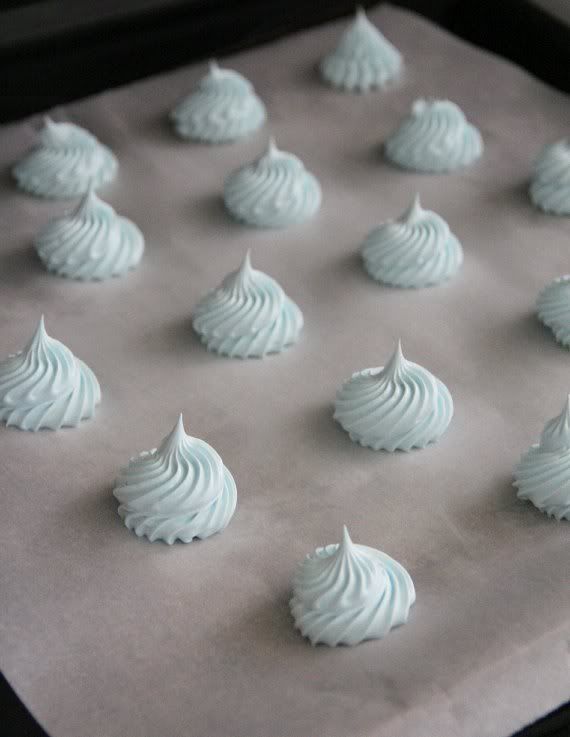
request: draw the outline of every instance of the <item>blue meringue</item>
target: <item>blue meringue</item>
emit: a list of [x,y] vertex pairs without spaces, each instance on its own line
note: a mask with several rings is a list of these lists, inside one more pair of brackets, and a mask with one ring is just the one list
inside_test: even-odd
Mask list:
[[265,107],[249,81],[236,71],[220,68],[216,62],[211,62],[208,73],[199,81],[197,90],[178,104],[171,114],[172,121],[178,134],[184,138],[213,143],[231,142],[248,135],[262,126],[266,119]]
[[435,441],[445,432],[453,416],[453,401],[447,388],[442,382],[421,366],[405,359],[399,342],[396,350],[385,367],[365,369],[354,374],[338,391],[335,403],[334,417],[349,435],[352,441],[375,450],[383,449],[391,452],[397,450],[409,451],[413,448],[422,448]]
[[565,519],[570,520],[570,394],[560,414],[547,422],[541,436],[540,443],[532,446],[523,456],[514,471],[514,486],[518,488],[517,498],[524,500],[530,500],[540,511],[559,520]]
[[113,493],[120,504],[118,511],[128,529],[133,530],[137,536],[146,536],[151,542],[162,540],[170,545],[177,540],[188,543],[196,538],[204,539],[222,530],[227,526],[235,511],[237,499],[236,485],[232,475],[216,451],[205,441],[186,435],[181,414],[177,423],[158,448],[144,452],[131,459],[128,466],[122,470],[116,482]]
[[83,280],[102,280],[116,276],[121,276],[138,265],[144,250],[144,238],[137,226],[126,218],[118,215],[112,207],[99,199],[91,188],[84,197],[76,210],[52,221],[37,235],[34,247],[47,270],[68,278]]
[[530,197],[535,206],[547,212],[559,215],[570,215],[570,139],[564,139],[545,147],[535,164],[533,175],[530,187]]
[[205,296],[196,306],[193,317],[193,326],[207,348],[220,354],[239,358],[262,357],[267,354],[280,352],[297,341],[303,326],[303,316],[301,310],[285,293],[276,281],[264,273],[252,268],[249,250],[240,268],[226,277],[220,286]]
[[479,131],[467,121],[461,109],[455,104],[447,100],[431,100],[419,99],[413,104],[411,113],[392,136],[385,143],[385,154],[391,162],[403,168],[427,173],[446,173],[470,164],[480,157],[483,151],[483,143]]
[[463,251],[460,243],[450,230],[448,224],[436,213],[422,208],[417,194],[411,205],[399,219],[386,221],[369,233],[362,246],[361,251],[365,267],[370,276],[376,280],[392,286],[417,288],[440,284],[456,274],[463,261]]
[[554,280],[542,290],[538,297],[537,304],[537,313],[540,320],[552,330],[557,341],[567,348],[570,348],[570,275],[566,275]]
[[402,57],[399,52],[368,19],[363,9],[358,7],[354,21],[343,34],[337,47],[323,59],[320,66],[322,77],[331,85],[345,90],[365,92],[376,87],[385,87],[387,83],[399,76],[402,66]]
[[86,193],[90,187],[97,189],[113,180],[119,167],[114,154],[91,134],[78,126],[68,122],[56,123],[46,117],[44,127],[40,133],[40,144],[14,166],[13,174],[20,188],[38,196],[61,199],[72,198]]
[[292,154],[279,150],[271,138],[266,153],[252,163],[244,165],[231,174],[225,184],[224,199],[226,207],[236,219],[257,227],[270,228],[281,228],[306,221],[316,213],[321,203],[321,188],[316,178],[306,170],[302,162]]
[[366,640],[383,638],[393,628],[403,624],[408,620],[410,609],[416,598],[414,584],[409,574],[401,564],[384,553],[368,546],[353,544],[345,525],[341,543],[318,548],[303,560],[293,582],[293,595],[290,605],[296,628],[315,645],[321,643],[332,647],[340,645],[356,645]]
[[102,400],[99,384],[93,372],[63,344],[46,334],[43,315],[32,339],[22,351],[0,362],[0,421],[23,430],[36,431],[43,428],[55,430],[65,426],[76,427],[81,420],[90,418],[94,415],[96,405]]

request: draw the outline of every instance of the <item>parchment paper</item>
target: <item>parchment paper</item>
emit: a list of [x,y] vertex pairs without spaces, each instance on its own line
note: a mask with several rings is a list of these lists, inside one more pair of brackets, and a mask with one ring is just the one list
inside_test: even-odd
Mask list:
[[[511,467],[561,406],[570,386],[570,356],[533,317],[534,300],[544,283],[570,269],[570,221],[540,214],[530,206],[525,189],[531,163],[542,144],[569,134],[569,100],[509,64],[459,41],[411,14],[387,7],[370,14],[407,58],[406,76],[395,90],[364,96],[341,94],[320,84],[314,65],[337,39],[344,20],[234,57],[226,62],[248,76],[268,105],[270,126],[243,143],[212,147],[177,141],[164,117],[204,72],[204,65],[183,69],[54,111],[54,118],[76,120],[112,147],[120,159],[120,177],[101,194],[144,230],[148,247],[141,267],[126,278],[100,284],[75,283],[44,273],[30,245],[35,232],[67,205],[37,200],[15,190],[7,169],[35,140],[40,116],[0,131],[1,183],[0,299],[2,356],[24,346],[44,311],[48,330],[94,368],[105,396],[96,418],[75,430],[34,434],[0,429],[2,479],[1,666],[26,705],[54,737],[504,737],[569,696],[569,527],[516,500]],[[204,542],[170,547],[138,539],[123,526],[110,491],[117,471],[133,453],[156,446],[183,410],[189,432],[213,444],[235,476],[239,493],[237,513],[226,532]],[[417,601],[409,622],[385,639],[352,648],[312,648],[293,628],[287,605],[296,564],[315,546],[337,541],[346,522],[355,541],[380,548],[406,565],[417,586]],[[356,369],[383,364],[401,335],[406,356],[430,369],[450,387],[457,411],[447,434],[432,448],[408,454],[381,454],[354,446],[330,417],[336,387]],[[274,276],[303,309],[307,325],[297,347],[262,361],[229,360],[208,354],[191,332],[189,319],[196,300],[239,263],[251,245],[254,265]],[[370,227],[402,211],[418,190],[425,205],[445,217],[465,247],[462,273],[446,286],[418,291],[382,288],[365,275],[356,251]],[[226,174],[264,149],[270,129],[280,146],[299,155],[323,183],[323,207],[313,222],[280,232],[261,232],[238,225],[226,215],[219,199]],[[450,176],[413,175],[393,169],[381,159],[380,144],[420,95],[450,97],[484,134],[486,153],[477,165]]]

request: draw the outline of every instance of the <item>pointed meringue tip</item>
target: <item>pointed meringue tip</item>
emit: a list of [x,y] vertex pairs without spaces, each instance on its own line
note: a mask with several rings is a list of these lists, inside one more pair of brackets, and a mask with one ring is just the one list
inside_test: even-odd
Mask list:
[[382,374],[396,374],[403,364],[405,360],[402,349],[401,339],[398,339],[395,349],[389,360],[384,367]]
[[252,268],[251,259],[251,248],[248,248],[245,254],[242,264],[242,268],[245,269],[250,269]]
[[276,144],[275,138],[274,136],[270,136],[268,142],[267,150],[267,154],[272,155],[276,154],[279,150]]
[[49,128],[55,126],[55,123],[49,115],[44,115],[43,118],[43,123],[46,128]]
[[178,432],[181,432],[185,434],[185,431],[183,418],[183,414],[181,411],[174,429]]
[[412,200],[412,201],[404,213],[402,217],[403,221],[412,222],[418,218],[422,214],[423,210],[421,203],[420,196],[417,191],[415,195]]
[[563,412],[568,416],[570,416],[570,392],[567,396],[563,409]]
[[357,19],[361,19],[366,17],[366,13],[364,8],[361,4],[357,4],[355,11],[355,14]]
[[30,345],[34,345],[43,340],[47,338],[47,333],[45,327],[45,318],[42,312],[36,328],[32,337]]
[[221,70],[220,69],[219,64],[215,58],[211,58],[208,63],[209,71],[212,75]]
[[343,525],[342,537],[342,541],[341,544],[343,548],[347,548],[352,545],[352,541],[349,533],[347,525]]

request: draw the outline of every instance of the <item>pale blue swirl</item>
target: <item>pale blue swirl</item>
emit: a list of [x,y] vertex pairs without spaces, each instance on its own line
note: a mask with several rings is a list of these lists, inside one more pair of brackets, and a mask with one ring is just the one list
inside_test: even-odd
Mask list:
[[36,250],[47,270],[65,277],[81,280],[100,280],[123,275],[138,265],[144,250],[144,238],[137,226],[125,217],[118,216],[111,206],[101,201],[91,189],[84,197],[76,211],[52,221],[40,232],[35,241]]
[[300,309],[285,293],[276,281],[262,272],[252,268],[248,251],[240,268],[226,277],[220,286],[205,296],[196,306],[193,317],[193,327],[209,350],[232,357],[262,357],[267,354],[280,352],[297,341],[303,326],[303,317]]
[[355,645],[366,640],[382,638],[392,629],[406,622],[416,597],[413,581],[403,566],[383,552],[370,547],[353,544],[345,525],[341,543],[318,548],[303,561],[293,581],[293,596],[289,604],[296,626],[314,645],[322,643],[333,647],[339,645]]
[[418,194],[410,206],[399,219],[386,221],[369,233],[361,248],[361,252],[366,270],[376,280],[392,286],[417,288],[440,284],[456,274],[463,261],[463,251],[460,243],[450,230],[448,224],[437,214],[421,207]]
[[44,428],[55,430],[65,426],[76,427],[81,420],[91,418],[101,398],[99,383],[92,371],[63,344],[47,335],[42,317],[34,335],[24,350],[0,362],[0,421],[24,430],[36,431]]
[[530,190],[530,196],[535,206],[547,212],[562,215],[570,215],[570,140],[564,139],[545,147],[535,164]]
[[402,55],[368,19],[364,11],[359,7],[354,20],[342,36],[337,47],[322,60],[320,68],[323,77],[330,85],[347,90],[365,92],[376,87],[385,87],[387,83],[399,76],[402,66]]
[[540,320],[552,330],[557,341],[567,348],[570,348],[570,275],[566,275],[556,279],[544,288],[539,295],[537,301],[537,313]]
[[516,466],[514,472],[514,484],[518,489],[517,497],[523,500],[529,500],[542,512],[559,520],[565,519],[570,520],[570,395],[560,414],[547,422],[543,431],[540,442],[531,447]]
[[483,143],[479,131],[467,121],[461,109],[455,104],[446,100],[429,100],[419,99],[413,104],[411,113],[392,136],[385,143],[385,154],[391,162],[403,168],[422,172],[435,173],[449,172],[472,163],[482,155]]
[[321,188],[316,178],[306,170],[302,162],[294,155],[279,150],[271,139],[267,152],[254,162],[239,168],[227,179],[224,190],[224,199],[226,207],[236,219],[257,227],[274,228],[281,228],[306,221],[316,213],[321,204]]
[[40,134],[40,144],[14,166],[13,174],[20,188],[38,196],[61,199],[72,198],[86,193],[90,187],[97,189],[114,179],[118,168],[117,160],[112,152],[87,131],[71,123],[56,123],[47,118]]
[[179,103],[170,115],[178,135],[184,138],[212,143],[231,142],[248,135],[262,126],[266,119],[266,108],[255,92],[251,83],[236,71],[220,68],[216,63],[211,62],[208,74],[201,79],[196,91]]
[[120,503],[118,511],[128,529],[133,530],[137,536],[146,536],[151,542],[161,540],[172,545],[177,539],[187,544],[196,538],[203,539],[223,530],[228,524],[236,509],[237,495],[235,481],[216,451],[205,441],[186,435],[181,414],[171,433],[162,441],[158,449],[144,452],[133,458],[117,479],[113,493]]
[[376,450],[384,449],[391,452],[397,450],[409,451],[413,448],[422,448],[435,441],[445,432],[453,415],[453,401],[446,386],[424,368],[405,359],[400,344],[385,367],[368,369],[355,373],[338,391],[335,403],[334,419],[338,421],[353,441]]

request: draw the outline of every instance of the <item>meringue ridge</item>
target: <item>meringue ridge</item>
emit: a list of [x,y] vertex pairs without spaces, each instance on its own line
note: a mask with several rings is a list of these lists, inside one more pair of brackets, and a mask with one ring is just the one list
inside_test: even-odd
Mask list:
[[208,73],[199,81],[197,89],[179,103],[169,115],[179,136],[183,138],[210,143],[229,143],[244,137],[252,133],[263,125],[267,117],[265,106],[255,92],[252,84],[243,76],[236,71],[219,67],[214,59],[209,65]]
[[253,162],[240,167],[230,175],[225,184],[224,191],[225,206],[235,219],[253,226],[263,228],[283,228],[304,222],[313,216],[319,209],[322,197],[320,184],[312,173],[307,170],[299,158],[290,153],[278,149],[272,137],[266,151],[262,156]]
[[543,513],[558,520],[570,520],[570,394],[568,396],[560,414],[549,420],[544,427],[539,443],[531,446],[514,468],[514,486],[518,488],[517,497],[522,500],[528,500]]
[[361,246],[361,253],[366,271],[375,280],[391,286],[410,288],[418,288],[438,285],[454,276],[462,265],[463,259],[463,248],[443,218],[434,212],[422,208],[419,197],[417,193],[412,203],[399,219],[385,221],[371,231]]
[[85,194],[90,187],[97,189],[110,182],[115,178],[118,168],[117,160],[111,150],[90,133],[81,127],[69,122],[57,123],[46,117],[39,138],[39,144],[13,167],[12,173],[19,187],[32,194],[43,197],[59,199],[73,198]]
[[111,206],[99,199],[91,186],[75,210],[50,222],[38,235],[35,240],[35,246],[37,253],[47,270],[61,276],[84,281],[98,281],[123,275],[137,266],[141,259],[144,249],[144,238],[138,227],[125,217],[119,216]]
[[33,336],[24,349],[0,362],[0,421],[23,430],[37,431],[41,429],[57,430],[63,427],[77,427],[82,420],[92,418],[101,399],[100,386],[94,374],[88,366],[76,357],[65,345],[49,336],[45,329],[43,314]]
[[249,249],[240,267],[225,278],[221,284],[198,302],[193,315],[193,328],[209,350],[230,357],[246,358],[253,357],[260,358],[268,354],[279,353],[296,342],[303,327],[304,322],[301,310],[285,293],[281,286],[270,276],[252,267]]
[[333,647],[340,645],[354,646],[366,640],[383,638],[392,629],[405,623],[416,597],[413,581],[404,567],[385,553],[370,547],[353,543],[345,525],[340,544],[332,544],[317,549],[303,560],[293,580],[293,595],[290,601],[290,608],[297,629],[315,645],[320,643]]
[[359,6],[353,21],[343,34],[336,48],[323,58],[320,65],[321,76],[329,85],[348,91],[366,92],[374,88],[383,88],[400,76],[402,67],[402,57],[400,53],[369,20],[363,8]]
[[339,389],[335,400],[334,417],[348,434],[353,442],[372,449],[392,452],[396,450],[409,451],[413,448],[421,449],[434,442],[445,432],[453,416],[453,400],[447,387],[425,368],[404,358],[400,340],[393,355],[384,367],[365,369],[355,373]]
[[477,128],[467,121],[463,112],[456,104],[448,100],[433,100],[419,99],[414,102],[411,112],[384,144],[385,155],[390,162],[405,169],[428,173],[447,173],[466,166],[477,160],[483,154],[483,143],[481,135]]
[[570,274],[555,279],[542,290],[538,297],[536,307],[539,320],[552,331],[557,341],[565,348],[570,348]]
[[563,139],[545,147],[535,163],[529,191],[530,197],[534,205],[545,212],[560,215],[570,215],[570,139]]
[[171,546],[176,540],[189,544],[195,539],[205,539],[223,530],[229,523],[235,511],[237,500],[236,484],[231,473],[223,463],[217,452],[206,441],[186,435],[181,413],[172,430],[163,440],[158,448],[143,452],[131,459],[127,467],[121,471],[115,483],[113,494],[119,502],[118,512],[127,528],[151,541],[162,540]]

